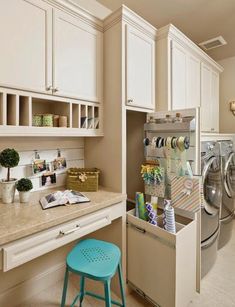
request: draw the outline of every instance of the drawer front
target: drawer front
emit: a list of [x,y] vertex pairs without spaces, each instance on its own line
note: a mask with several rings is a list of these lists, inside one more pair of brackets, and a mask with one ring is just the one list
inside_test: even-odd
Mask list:
[[9,270],[42,255],[86,235],[110,224],[113,218],[113,214],[111,212],[111,208],[102,210],[95,213],[90,214],[84,217],[71,221],[30,236],[16,241],[4,246],[3,247],[3,270],[4,272]]

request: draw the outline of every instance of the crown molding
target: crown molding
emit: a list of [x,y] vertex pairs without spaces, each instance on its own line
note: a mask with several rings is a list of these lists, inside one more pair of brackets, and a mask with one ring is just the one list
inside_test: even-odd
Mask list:
[[137,14],[124,5],[122,5],[119,9],[112,13],[104,19],[104,32],[115,25],[116,24],[122,21],[126,22],[131,25],[137,28],[149,36],[154,39],[156,39],[157,31],[157,29]]
[[204,51],[191,40],[188,37],[172,24],[169,24],[159,29],[157,33],[157,41],[159,41],[163,39],[169,38],[177,42],[183,46],[184,47],[189,49],[198,56],[198,57],[207,62],[214,67],[220,72],[222,72],[224,68],[220,65],[214,60]]
[[86,10],[75,3],[74,1],[70,0],[42,0],[45,2],[51,5],[56,8],[60,9],[66,12],[75,17],[79,18],[94,28],[102,32],[103,32],[103,21],[100,19],[96,17]]

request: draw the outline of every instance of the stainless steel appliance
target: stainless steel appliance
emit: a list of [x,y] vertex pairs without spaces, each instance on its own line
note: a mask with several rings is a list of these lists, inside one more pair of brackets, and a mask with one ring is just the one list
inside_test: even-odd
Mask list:
[[220,145],[216,142],[213,141],[209,142],[201,142],[201,166],[203,189],[203,202],[201,210],[201,250],[202,264],[201,273],[202,277],[206,275],[212,267],[216,259],[218,246],[218,239],[220,228],[219,220],[222,197],[222,182],[220,160]]
[[222,178],[222,188],[223,186],[222,195],[222,203],[220,215],[220,227],[219,244],[219,248],[223,247],[229,240],[231,238],[234,214],[235,185],[235,155],[233,147],[233,141],[219,141],[220,149],[220,155]]

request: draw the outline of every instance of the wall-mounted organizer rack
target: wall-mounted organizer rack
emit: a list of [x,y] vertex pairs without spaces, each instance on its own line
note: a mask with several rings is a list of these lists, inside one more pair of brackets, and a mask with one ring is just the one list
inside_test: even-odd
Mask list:
[[[101,104],[84,101],[40,94],[10,89],[0,88],[0,136],[103,136],[102,117],[103,112]],[[51,126],[35,126],[34,117],[36,115],[42,116],[48,114],[64,117],[65,123],[65,127]]]
[[[151,113],[147,114],[147,122],[144,126],[145,137],[146,137],[150,140],[154,138],[161,136],[162,138],[173,137],[171,136],[177,137],[181,136],[189,138],[190,142],[190,146],[187,152],[187,160],[190,161],[194,176],[200,174],[200,111],[199,107],[194,109],[171,111],[166,111]],[[147,146],[145,153],[146,160],[160,160],[160,161],[165,159],[164,148],[158,148],[151,146]],[[172,162],[180,159],[180,152],[172,151],[171,158]],[[182,122],[173,122],[178,112],[181,116]],[[172,122],[164,122],[164,121],[168,115]],[[171,163],[172,165],[175,163]]]

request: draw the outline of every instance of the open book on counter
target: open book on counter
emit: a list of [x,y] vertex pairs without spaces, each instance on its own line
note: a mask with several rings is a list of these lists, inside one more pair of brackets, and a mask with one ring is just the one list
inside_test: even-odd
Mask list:
[[43,209],[46,209],[58,206],[69,204],[76,204],[88,202],[90,201],[85,195],[79,192],[74,191],[70,190],[66,190],[64,191],[57,191],[49,194],[45,196],[40,199],[40,203]]

